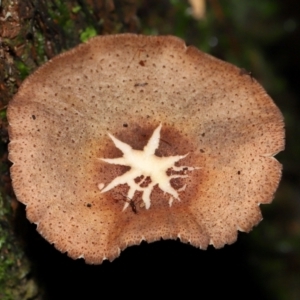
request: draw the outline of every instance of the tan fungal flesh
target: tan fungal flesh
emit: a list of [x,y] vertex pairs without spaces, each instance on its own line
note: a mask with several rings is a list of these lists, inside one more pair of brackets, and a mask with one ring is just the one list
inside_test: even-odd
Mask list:
[[[174,37],[150,37],[127,34],[111,36],[97,37],[51,60],[26,79],[9,106],[8,111],[10,140],[9,157],[12,162],[11,174],[16,197],[26,205],[28,219],[37,224],[37,229],[50,243],[73,258],[84,257],[87,263],[100,263],[105,259],[115,259],[126,246],[138,244],[143,240],[150,242],[163,238],[174,239],[178,237],[183,241],[204,249],[211,243],[217,248],[236,241],[237,230],[248,231],[261,220],[259,204],[271,202],[281,176],[281,165],[272,157],[284,148],[283,118],[277,107],[256,80],[245,74],[238,68],[201,52],[193,47],[186,47],[183,41]],[[189,166],[194,170],[179,170],[180,175],[189,175],[171,179],[170,184],[180,197],[180,201],[174,200],[170,207],[170,195],[155,185],[151,193],[151,206],[145,207],[142,191],[135,191],[132,199],[127,197],[129,184],[119,184],[101,193],[108,184],[131,169],[128,165],[114,164],[101,160],[120,158],[123,154],[108,134],[128,145],[133,149],[142,151],[158,125],[162,123],[158,145],[155,149],[155,157],[186,156],[175,162],[175,167]],[[145,181],[145,187],[152,180],[139,177],[136,182]],[[167,176],[173,176],[175,171],[171,168],[166,171]]]

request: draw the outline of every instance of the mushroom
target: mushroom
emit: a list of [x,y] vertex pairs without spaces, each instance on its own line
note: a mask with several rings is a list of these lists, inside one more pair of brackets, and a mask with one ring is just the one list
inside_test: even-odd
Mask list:
[[11,174],[14,190],[19,201],[25,204],[28,219],[37,225],[39,233],[58,249],[75,259],[83,257],[88,264],[100,264],[105,259],[113,260],[128,246],[138,244],[142,241],[152,242],[161,239],[177,239],[203,249],[211,245],[218,249],[237,240],[237,231],[249,232],[262,218],[259,205],[271,202],[281,176],[281,165],[273,156],[284,148],[284,130],[283,118],[279,110],[257,81],[239,68],[203,53],[192,46],[187,47],[181,39],[170,36],[146,36],[130,34],[100,36],[52,59],[25,80],[8,107],[9,133],[10,137],[9,158],[12,162]]

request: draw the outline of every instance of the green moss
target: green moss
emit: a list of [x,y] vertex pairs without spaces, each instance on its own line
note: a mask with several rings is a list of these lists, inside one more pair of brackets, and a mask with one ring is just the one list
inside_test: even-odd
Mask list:
[[0,300],[16,300],[21,299],[23,300],[30,299],[37,294],[37,288],[35,284],[32,280],[27,280],[26,277],[29,271],[29,265],[20,247],[18,247],[18,243],[15,239],[8,216],[11,215],[11,209],[9,204],[5,202],[0,193]]
[[73,18],[71,18],[70,13],[71,12],[75,14],[79,13],[81,11],[81,7],[79,5],[77,6],[72,7],[70,2],[66,1],[54,1],[55,4],[52,8],[49,4],[49,7],[48,12],[53,21],[59,26],[66,35],[67,36],[73,36],[74,34],[75,24],[73,20]]
[[79,5],[72,8],[72,13],[76,14],[77,13],[81,10],[81,8]]
[[81,42],[85,42],[92,37],[96,36],[97,34],[97,33],[96,29],[90,26],[88,27],[80,33],[80,38]]
[[40,64],[44,63],[45,57],[46,57],[45,48],[45,39],[44,34],[38,31],[35,34],[35,48],[37,55],[36,59],[39,63]]
[[0,109],[0,118],[3,119],[1,120],[6,119],[6,109],[2,109],[1,111]]
[[19,72],[20,76],[20,77],[23,81],[30,73],[30,68],[22,61],[16,61],[15,65],[17,68]]

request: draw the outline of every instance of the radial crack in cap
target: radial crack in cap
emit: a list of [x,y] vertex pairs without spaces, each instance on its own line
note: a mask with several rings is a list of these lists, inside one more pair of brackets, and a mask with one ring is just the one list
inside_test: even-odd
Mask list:
[[247,72],[186,45],[178,38],[169,36],[155,37],[128,34],[97,37],[51,60],[26,79],[9,105],[8,112],[10,141],[9,148],[9,158],[13,164],[11,171],[12,182],[17,198],[26,205],[28,219],[37,225],[37,230],[58,249],[73,258],[84,258],[87,263],[98,264],[105,259],[114,260],[126,246],[138,244],[143,240],[151,242],[161,239],[179,239],[202,249],[211,244],[218,248],[236,241],[238,230],[247,232],[262,219],[259,204],[271,202],[281,176],[281,166],[273,156],[284,148],[284,124],[280,111],[263,89]]

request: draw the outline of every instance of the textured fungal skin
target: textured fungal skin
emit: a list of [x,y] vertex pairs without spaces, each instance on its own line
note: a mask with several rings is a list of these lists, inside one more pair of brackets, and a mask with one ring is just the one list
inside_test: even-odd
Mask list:
[[[125,34],[120,35],[97,37],[51,60],[26,79],[9,105],[8,112],[10,141],[9,148],[9,157],[13,164],[11,171],[13,185],[17,198],[26,205],[28,219],[37,225],[37,230],[58,249],[73,258],[83,257],[87,263],[99,264],[105,259],[114,260],[126,246],[138,244],[143,240],[151,242],[161,239],[179,239],[205,250],[210,243],[218,249],[237,240],[237,230],[249,232],[262,218],[259,205],[271,202],[281,176],[281,166],[273,156],[284,148],[284,124],[280,111],[256,80],[241,72],[239,68],[203,53],[195,48],[186,46],[182,40],[171,36],[155,37]],[[122,210],[128,188],[126,183],[102,194],[98,186],[100,182],[106,185],[129,170],[127,166],[107,164],[99,158],[121,158],[122,153],[109,138],[108,133],[137,150],[142,150],[157,127],[161,122],[160,142],[155,154],[161,157],[188,154],[176,165],[198,167],[186,178],[179,178],[171,181],[173,187],[179,189],[186,184],[186,190],[180,194],[181,201],[174,201],[170,207],[167,196],[156,186],[152,191],[150,209],[143,207],[140,194],[136,192],[133,200],[137,214],[131,209]]]

